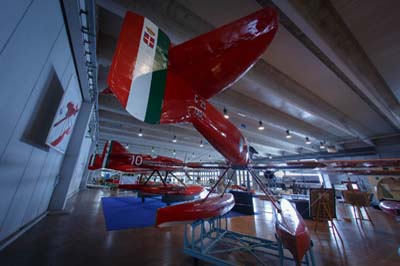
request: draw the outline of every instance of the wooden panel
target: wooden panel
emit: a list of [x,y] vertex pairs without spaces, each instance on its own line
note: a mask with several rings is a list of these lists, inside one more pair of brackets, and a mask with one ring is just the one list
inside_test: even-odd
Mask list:
[[310,189],[310,205],[311,217],[314,219],[325,219],[336,218],[336,207],[334,191],[333,189]]

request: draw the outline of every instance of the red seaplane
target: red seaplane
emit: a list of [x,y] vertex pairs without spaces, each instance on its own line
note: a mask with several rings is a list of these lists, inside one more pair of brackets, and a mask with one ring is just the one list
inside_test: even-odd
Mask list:
[[[204,190],[202,186],[196,185],[185,185],[182,180],[172,173],[173,171],[182,170],[184,165],[182,161],[174,158],[159,156],[153,157],[149,155],[137,154],[129,153],[119,142],[111,140],[106,142],[102,154],[93,154],[88,167],[89,170],[106,169],[110,169],[122,172],[135,173],[141,173],[138,182],[134,184],[118,184],[118,188],[123,189],[137,191],[141,192],[142,200],[144,196],[159,195],[163,195],[163,200],[169,203],[174,202],[191,200],[198,196]],[[163,183],[159,184],[150,183],[150,180],[156,173]],[[173,184],[168,184],[167,180],[170,175],[181,183],[181,186]],[[143,173],[151,173],[143,180]],[[164,176],[159,172],[165,172]]]
[[[208,141],[211,145],[225,157],[229,165],[222,174],[210,192],[211,193],[230,169],[247,169],[272,202],[277,211],[276,230],[284,245],[293,255],[298,265],[310,247],[310,237],[303,219],[292,205],[284,200],[279,204],[266,189],[252,168],[249,156],[249,147],[245,138],[237,127],[228,120],[213,106],[207,100],[230,86],[248,71],[265,51],[273,39],[278,28],[278,15],[274,8],[266,8],[254,13],[178,45],[172,45],[166,34],[147,18],[130,12],[126,13],[108,77],[109,88],[129,114],[142,121],[153,124],[191,123]],[[235,202],[231,193],[225,193],[221,195],[209,194],[203,199],[158,209],[156,225],[161,226],[177,223],[185,223],[224,214],[233,208]],[[231,171],[228,179],[231,180],[235,171]]]

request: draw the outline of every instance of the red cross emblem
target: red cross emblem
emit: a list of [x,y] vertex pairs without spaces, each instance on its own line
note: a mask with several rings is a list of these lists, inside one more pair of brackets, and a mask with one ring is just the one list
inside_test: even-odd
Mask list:
[[150,48],[154,48],[155,40],[154,38],[150,36],[146,31],[144,34],[143,40],[145,44],[146,43]]

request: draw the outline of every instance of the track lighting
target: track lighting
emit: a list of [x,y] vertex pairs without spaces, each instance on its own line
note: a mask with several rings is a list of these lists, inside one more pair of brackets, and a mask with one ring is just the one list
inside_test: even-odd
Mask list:
[[259,129],[260,130],[264,130],[264,127],[262,122],[260,119],[259,124],[258,130]]
[[176,143],[177,141],[176,135],[175,137],[174,135],[172,142]]
[[288,139],[292,138],[292,136],[289,130],[286,130],[286,138]]
[[138,134],[139,137],[142,137],[143,136],[142,129],[143,128],[140,128]]
[[306,142],[304,142],[308,145],[312,144],[311,143],[310,139],[308,138],[310,137],[306,137]]
[[173,155],[176,155],[176,150],[174,148],[173,153]]
[[151,153],[154,153],[155,149],[154,151],[154,147],[151,148]]
[[229,119],[229,116],[226,108],[224,107],[223,111],[224,115],[225,118],[228,119]]
[[202,139],[200,142],[200,147],[203,147],[204,145]]

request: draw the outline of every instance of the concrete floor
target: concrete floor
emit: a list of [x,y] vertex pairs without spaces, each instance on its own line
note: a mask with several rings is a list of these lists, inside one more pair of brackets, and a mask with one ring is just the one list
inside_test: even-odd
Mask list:
[[[0,253],[0,265],[150,265],[194,265],[194,259],[182,253],[183,239],[183,226],[161,229],[152,227],[108,232],[105,229],[104,219],[100,202],[101,197],[111,195],[108,190],[89,189],[76,194],[68,203],[67,209],[71,211],[67,214],[48,216],[1,252]],[[372,226],[369,222],[364,222],[360,225],[356,224],[350,208],[338,205],[339,220],[336,224],[343,240],[343,244],[337,236],[336,239],[326,225],[319,230],[317,234],[313,231],[313,221],[307,221],[314,243],[314,254],[317,265],[371,265],[378,266],[400,265],[400,258],[397,254],[397,249],[400,244],[400,224],[392,218],[377,210],[368,209],[376,226]],[[230,229],[236,231],[269,239],[274,239],[273,219],[271,209],[268,202],[256,200],[256,211],[262,213],[255,216],[246,216],[231,218],[229,222]],[[244,265],[252,265],[249,261],[245,261]],[[200,261],[197,265],[208,265]],[[351,222],[346,219],[342,218],[351,218]]]

